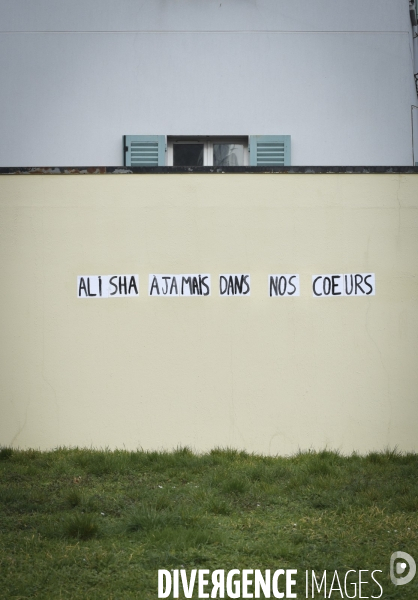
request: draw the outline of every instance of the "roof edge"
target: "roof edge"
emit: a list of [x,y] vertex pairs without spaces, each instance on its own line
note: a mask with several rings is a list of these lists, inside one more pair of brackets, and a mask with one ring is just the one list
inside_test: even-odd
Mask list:
[[69,166],[65,167],[0,167],[0,175],[90,175],[113,174],[185,174],[193,173],[214,174],[239,174],[243,173],[274,174],[395,174],[418,174],[418,166],[295,166],[255,167],[251,166],[235,167],[134,167],[109,166]]

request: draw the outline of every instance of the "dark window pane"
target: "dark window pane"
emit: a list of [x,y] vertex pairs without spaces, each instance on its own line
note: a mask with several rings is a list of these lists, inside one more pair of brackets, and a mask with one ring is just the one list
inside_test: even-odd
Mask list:
[[215,143],[213,145],[213,166],[242,166],[244,163],[244,146],[241,144]]
[[203,151],[204,145],[200,143],[173,143],[173,166],[203,166]]

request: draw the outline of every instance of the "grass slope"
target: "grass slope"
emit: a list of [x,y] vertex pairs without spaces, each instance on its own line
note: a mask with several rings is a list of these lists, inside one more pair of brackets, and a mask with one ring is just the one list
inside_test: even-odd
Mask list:
[[[389,577],[389,558],[394,551],[405,550],[418,560],[418,455],[392,452],[346,457],[333,452],[301,453],[289,458],[261,457],[231,450],[216,450],[204,455],[195,455],[186,448],[170,453],[59,449],[52,452],[18,451],[2,448],[0,452],[0,597],[9,600],[37,599],[48,600],[145,600],[157,598],[157,569],[260,569],[297,568],[299,573],[306,569],[318,571],[382,569],[379,579],[384,589],[383,599],[417,600],[418,596],[418,576],[407,586],[392,586]],[[365,596],[379,595],[380,589],[369,584]],[[306,597],[301,576],[298,598]],[[340,592],[333,592],[330,598],[341,598]]]

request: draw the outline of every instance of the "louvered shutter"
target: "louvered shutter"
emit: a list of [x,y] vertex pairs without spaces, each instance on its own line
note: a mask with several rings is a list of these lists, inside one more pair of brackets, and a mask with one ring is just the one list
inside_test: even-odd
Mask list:
[[249,136],[250,162],[250,166],[290,166],[290,146],[291,136],[287,135],[264,135],[262,136]]
[[125,166],[153,167],[165,165],[165,135],[126,135],[124,138],[124,148]]

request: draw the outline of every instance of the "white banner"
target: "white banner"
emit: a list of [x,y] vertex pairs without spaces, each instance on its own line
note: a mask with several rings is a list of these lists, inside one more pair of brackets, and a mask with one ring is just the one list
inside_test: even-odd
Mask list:
[[148,287],[149,296],[169,297],[176,296],[209,296],[211,292],[211,280],[209,274],[170,274],[166,275],[158,274],[149,274],[149,289]]
[[364,296],[375,295],[375,273],[352,273],[350,274],[334,274],[312,275],[312,293],[314,297],[351,296]]
[[221,296],[250,296],[250,274],[221,274],[219,277],[219,292]]
[[77,277],[77,298],[83,298],[137,297],[139,294],[139,278],[137,274],[128,274],[126,275],[85,275]]
[[299,274],[277,274],[273,275],[269,275],[269,296],[272,297],[297,296],[300,296],[300,287]]

